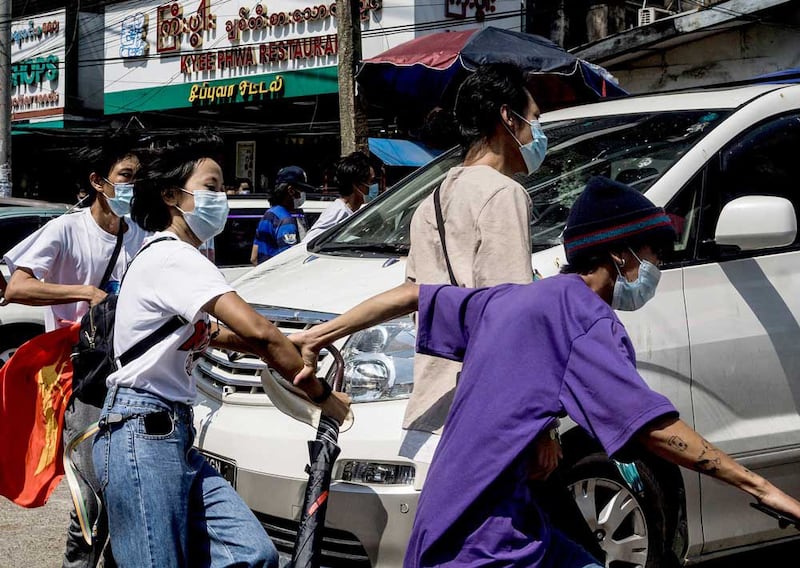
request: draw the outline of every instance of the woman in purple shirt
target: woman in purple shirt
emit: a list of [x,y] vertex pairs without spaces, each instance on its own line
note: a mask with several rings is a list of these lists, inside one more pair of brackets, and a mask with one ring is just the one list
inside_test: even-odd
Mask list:
[[[527,488],[525,466],[533,440],[565,413],[598,440],[610,457],[635,444],[666,460],[725,481],[791,517],[800,518],[800,503],[710,444],[680,419],[671,401],[650,389],[638,373],[632,343],[614,310],[637,310],[653,296],[660,277],[660,256],[672,247],[675,236],[667,214],[633,189],[605,178],[593,178],[572,208],[564,234],[564,245],[569,265],[563,274],[526,285],[505,285],[483,289],[405,284],[364,302],[338,318],[292,338],[303,350],[307,374],[314,371],[318,348],[350,333],[419,308],[418,352],[464,362],[446,426],[422,491],[405,561],[405,568],[436,566],[470,567],[487,566],[566,568],[600,568],[585,551],[554,528]],[[493,394],[487,406],[487,391]]]

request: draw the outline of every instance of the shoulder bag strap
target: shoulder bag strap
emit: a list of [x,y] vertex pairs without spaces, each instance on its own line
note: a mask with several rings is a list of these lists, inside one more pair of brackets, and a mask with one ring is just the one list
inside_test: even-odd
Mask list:
[[124,366],[142,355],[154,346],[165,339],[176,330],[188,323],[185,319],[177,315],[175,315],[163,324],[155,331],[138,342],[117,358],[120,366]]
[[[135,344],[118,357],[119,365],[123,366],[142,355],[155,345],[167,337],[182,326],[188,323],[185,319],[177,315],[173,316],[152,333]],[[155,243],[167,240],[177,240],[171,237],[161,237],[151,241],[141,248],[134,257],[129,264],[128,268],[139,255],[146,249]]]
[[115,266],[121,250],[123,240],[125,224],[123,219],[120,217],[119,227],[117,235],[115,247],[100,283],[98,287],[99,289],[104,290],[109,280]]
[[458,287],[458,284],[453,271],[447,250],[444,222],[440,200],[440,192],[441,186],[439,186],[434,190],[433,199],[438,231],[440,236],[445,261],[451,284]]

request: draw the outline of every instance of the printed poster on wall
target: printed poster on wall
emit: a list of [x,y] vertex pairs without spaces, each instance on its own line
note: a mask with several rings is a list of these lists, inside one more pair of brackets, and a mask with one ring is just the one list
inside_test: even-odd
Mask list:
[[236,170],[235,174],[237,178],[244,178],[249,179],[252,185],[254,178],[255,154],[256,145],[255,141],[238,141],[236,144]]

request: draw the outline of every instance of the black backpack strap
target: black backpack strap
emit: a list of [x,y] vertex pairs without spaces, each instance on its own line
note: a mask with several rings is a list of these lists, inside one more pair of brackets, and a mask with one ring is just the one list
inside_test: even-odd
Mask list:
[[109,280],[115,266],[121,250],[123,241],[125,225],[123,218],[120,218],[118,231],[116,239],[116,243],[113,252],[100,283],[98,287],[100,290],[104,290]]
[[[123,366],[142,355],[155,345],[167,337],[182,326],[188,323],[185,319],[177,315],[175,315],[152,333],[135,344],[118,357],[119,365]],[[160,237],[151,241],[142,247],[131,261],[129,268],[132,263],[142,252],[155,243],[167,240],[177,240],[177,238],[169,237]]]
[[142,355],[158,343],[165,339],[172,333],[187,323],[185,319],[177,315],[175,315],[163,324],[155,331],[135,344],[121,355],[118,359],[120,366],[124,366]]
[[438,230],[442,246],[445,261],[451,284],[458,287],[458,284],[453,271],[447,250],[444,223],[440,200],[440,192],[441,186],[438,186],[434,191],[433,196],[434,206]]

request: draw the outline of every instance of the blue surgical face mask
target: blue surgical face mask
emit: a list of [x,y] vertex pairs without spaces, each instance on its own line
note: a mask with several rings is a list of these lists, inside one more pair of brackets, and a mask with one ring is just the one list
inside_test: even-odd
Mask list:
[[379,194],[379,187],[378,183],[374,183],[369,185],[368,193],[366,194],[364,199],[366,203],[371,201],[375,199]]
[[530,121],[513,111],[511,112],[521,120],[529,125],[531,129],[532,139],[530,143],[522,144],[506,124],[506,128],[518,144],[523,159],[526,165],[528,175],[532,174],[539,169],[545,157],[547,149],[547,138],[538,120]]
[[631,283],[624,277],[616,264],[618,275],[614,287],[611,307],[616,310],[625,311],[635,311],[645,305],[655,294],[661,275],[660,269],[653,264],[646,260],[641,260],[633,251],[629,249],[632,254],[639,261],[638,278]]
[[226,193],[203,189],[191,191],[181,188],[179,190],[194,196],[194,210],[186,212],[176,206],[182,214],[189,228],[202,243],[221,233],[225,226],[229,211]]
[[113,186],[115,193],[115,197],[108,197],[105,193],[103,194],[112,212],[119,217],[129,214],[131,209],[130,205],[133,195],[134,187],[134,183],[129,182],[121,183],[112,183],[107,178],[102,178],[108,183]]

